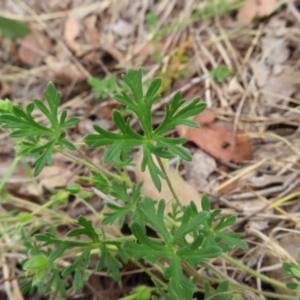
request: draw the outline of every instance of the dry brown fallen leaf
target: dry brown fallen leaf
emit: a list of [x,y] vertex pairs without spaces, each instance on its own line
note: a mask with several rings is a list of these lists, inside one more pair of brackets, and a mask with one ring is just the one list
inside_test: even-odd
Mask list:
[[[162,181],[162,189],[160,193],[154,185],[147,168],[145,172],[141,172],[140,166],[142,158],[142,153],[140,150],[136,155],[134,161],[136,165],[135,174],[137,182],[144,181],[142,192],[145,196],[148,196],[155,200],[166,199],[166,213],[171,211],[172,207],[172,194],[166,182]],[[175,169],[166,166],[166,170],[169,177],[175,189],[175,191],[183,206],[184,205],[188,205],[192,199],[197,206],[199,210],[201,210],[200,199],[200,195],[195,187],[187,183],[178,173]],[[155,156],[154,159],[157,163]]]
[[74,173],[63,164],[54,164],[56,165],[45,166],[45,167],[41,173],[36,177],[38,184],[32,183],[28,184],[26,188],[26,192],[27,192],[31,195],[40,195],[41,191],[45,189],[49,191],[56,188],[63,187],[67,186],[70,182],[71,183],[75,175]]
[[80,55],[81,51],[81,45],[76,40],[80,33],[80,29],[79,24],[72,13],[69,13],[66,22],[65,21],[64,35],[66,43],[71,50],[75,52],[76,55]]
[[248,0],[246,4],[238,10],[237,19],[239,23],[245,24],[249,24],[252,20],[253,18],[258,17],[262,17],[266,16],[272,12],[272,10],[276,4],[276,0]]
[[70,183],[75,175],[70,169],[66,168],[66,164],[53,164],[55,165],[46,166],[44,167],[43,172],[41,172],[37,178],[39,182],[39,186],[42,188],[43,187],[49,190],[59,187],[64,187]]
[[42,60],[44,56],[46,56],[52,45],[50,38],[42,33],[38,31],[33,31],[33,32],[26,36],[22,41],[21,45],[18,50],[17,54],[20,61],[28,65],[29,66],[35,66],[39,64]]
[[[236,181],[232,182],[220,189],[219,188],[219,193],[223,195],[224,195],[234,192],[239,186],[239,182],[237,179]],[[226,179],[224,180],[223,180],[219,183],[222,184],[224,183],[228,180]]]
[[85,30],[84,29],[84,34],[87,42],[91,45],[93,46],[98,45],[100,37],[99,32],[96,28],[96,23],[97,17],[96,15],[92,15],[88,17],[83,21],[83,22]]
[[78,82],[86,80],[86,76],[78,69],[76,65],[70,62],[66,57],[63,61],[63,59],[55,58],[50,56],[45,59],[45,61],[49,68],[49,72],[51,77],[55,77],[55,80],[65,84],[69,84],[73,82]]
[[[21,165],[17,165],[12,175],[8,181],[6,185],[7,189],[12,193],[19,196],[23,197],[27,197],[31,201],[38,203],[43,190],[45,189],[49,191],[56,188],[60,188],[66,186],[73,181],[76,174],[66,167],[66,165],[61,163],[57,163],[53,165],[46,166],[40,174],[33,180],[28,179],[27,174],[24,169]],[[0,179],[7,169],[8,163],[0,161],[1,168],[0,169]]]
[[245,135],[243,131],[238,130],[234,136],[233,126],[229,124],[215,121],[215,115],[212,109],[207,108],[203,113],[196,116],[193,120],[200,124],[201,128],[195,128],[183,126],[178,126],[177,130],[180,135],[186,137],[189,141],[193,142],[200,147],[200,148],[216,158],[226,162],[232,162],[239,163],[247,160],[251,160],[253,156],[252,151],[252,145],[249,137]]
[[96,57],[96,53],[94,49],[95,49],[99,46],[100,40],[100,34],[96,27],[97,16],[95,15],[91,15],[84,19],[83,23],[84,27],[84,34],[86,42],[88,43],[91,51],[87,51],[87,53],[83,56],[83,60],[94,61]]
[[11,85],[10,85],[7,83],[3,81],[1,82],[0,83],[0,98],[2,99],[7,97],[12,93],[12,89]]

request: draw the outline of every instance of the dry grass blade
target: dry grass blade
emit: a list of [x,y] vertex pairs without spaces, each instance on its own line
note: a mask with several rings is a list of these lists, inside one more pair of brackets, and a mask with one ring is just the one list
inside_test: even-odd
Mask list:
[[[96,124],[114,133],[119,132],[112,119],[114,109],[120,109],[125,118],[132,116],[132,111],[120,106],[111,96],[124,87],[120,75],[129,67],[143,67],[143,87],[145,91],[153,77],[162,77],[164,84],[160,91],[162,98],[152,106],[152,125],[154,129],[160,125],[166,113],[165,106],[171,102],[177,91],[181,90],[188,103],[198,95],[209,107],[199,118],[200,129],[192,129],[184,146],[192,155],[194,160],[187,164],[177,159],[176,170],[170,167],[168,171],[176,190],[185,205],[193,199],[200,208],[200,192],[211,194],[211,207],[223,210],[219,217],[237,215],[237,223],[229,230],[243,232],[249,244],[249,250],[234,248],[230,255],[258,274],[280,268],[283,261],[299,262],[283,245],[298,247],[299,221],[300,152],[299,117],[300,112],[299,31],[300,15],[298,1],[274,0],[257,1],[253,0],[149,1],[84,0],[60,1],[13,0],[2,1],[0,16],[24,22],[31,27],[31,34],[13,41],[0,35],[0,97],[7,98],[24,107],[35,97],[44,100],[43,93],[48,81],[53,81],[62,95],[59,116],[65,108],[69,117],[77,116],[83,119],[81,123],[67,130],[67,137],[80,148],[77,154],[68,151],[65,157],[57,153],[53,156],[53,165],[47,167],[39,177],[32,179],[33,158],[27,156],[13,160],[16,145],[8,138],[8,130],[0,127],[0,187],[1,247],[5,255],[1,257],[2,274],[0,296],[11,300],[24,299],[19,286],[20,262],[31,255],[26,254],[20,227],[29,232],[32,239],[34,234],[46,232],[51,224],[53,230],[63,237],[67,231],[74,227],[75,219],[82,215],[92,220],[98,231],[107,203],[120,207],[124,204],[113,197],[103,188],[95,185],[89,167],[111,173],[131,182],[144,181],[143,193],[157,200],[164,197],[168,204],[166,212],[172,213],[172,195],[166,186],[157,194],[148,175],[131,166],[127,166],[117,175],[111,164],[102,165],[103,149],[91,150],[83,144],[83,136],[95,132],[92,125]],[[139,285],[150,286],[154,291],[150,277],[155,278],[166,289],[166,285],[161,276],[166,265],[139,262],[123,264],[121,284],[117,284],[103,272],[92,271],[96,263],[93,255],[87,272],[92,275],[84,287],[84,297],[111,300],[125,297]],[[286,291],[276,290],[277,294],[267,291],[261,277],[248,276],[246,272],[222,259],[212,259],[208,265],[201,265],[197,273],[207,279],[217,273],[235,285],[241,299],[260,298],[294,299]],[[79,194],[69,195],[65,202],[52,206],[51,197],[60,192],[71,182],[80,183],[87,198],[80,198]],[[124,228],[106,225],[107,236],[116,239],[132,240],[132,234],[127,227],[127,215]],[[68,267],[80,253],[81,249],[67,251],[58,262],[58,267]],[[47,118],[36,109],[34,113],[36,121],[48,126]],[[133,116],[130,123],[133,129],[142,134],[139,119]],[[86,82],[91,76],[98,79],[99,87],[92,87]],[[268,273],[271,280],[278,280],[283,285],[282,274]],[[167,132],[167,137],[178,137],[184,130]],[[67,297],[79,297],[72,287],[67,289]],[[24,212],[32,218],[26,222],[17,221]],[[103,95],[103,99],[96,99],[94,89]],[[239,285],[247,281],[247,292]],[[86,155],[88,166],[81,165]],[[277,285],[271,282],[270,290]],[[276,259],[270,263],[267,257]],[[111,79],[112,87],[106,84]],[[293,234],[291,240],[284,239]],[[132,185],[127,193],[132,193]]]

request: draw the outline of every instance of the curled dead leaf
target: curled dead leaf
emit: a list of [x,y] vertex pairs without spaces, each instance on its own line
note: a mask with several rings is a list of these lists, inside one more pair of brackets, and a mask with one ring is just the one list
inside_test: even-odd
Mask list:
[[237,17],[238,22],[242,24],[249,24],[252,20],[253,18],[258,17],[262,17],[266,16],[270,14],[274,8],[276,4],[276,0],[248,0],[244,6],[239,9]]
[[44,60],[49,67],[50,72],[52,76],[56,80],[66,84],[69,84],[75,81],[79,82],[85,80],[86,80],[86,76],[72,63],[69,61],[58,61],[54,58],[52,57],[48,57]]
[[49,190],[60,187],[64,187],[68,185],[72,180],[75,175],[74,173],[63,164],[56,164],[54,165],[46,166],[43,171],[37,178],[37,179],[39,183],[38,185],[40,189],[45,188]]
[[92,15],[88,17],[83,21],[83,22],[85,30],[84,32],[86,40],[90,45],[97,45],[99,42],[100,37],[99,32],[96,28],[96,23],[97,17],[96,15]]
[[66,43],[71,50],[75,52],[76,55],[80,55],[81,51],[81,47],[80,43],[76,41],[76,40],[80,33],[80,29],[79,24],[72,13],[69,13],[66,22],[65,21],[64,35]]
[[19,47],[17,55],[21,62],[25,63],[29,66],[34,66],[38,65],[47,54],[50,49],[52,45],[50,38],[42,33],[38,31],[34,31],[28,35],[23,39],[20,47]]
[[7,83],[3,81],[1,82],[0,83],[0,98],[2,99],[7,97],[11,94],[12,90],[11,86]]
[[200,124],[201,128],[195,128],[183,126],[177,126],[178,135],[185,136],[189,141],[193,142],[205,151],[214,157],[223,161],[239,163],[247,160],[251,160],[253,155],[251,142],[249,138],[243,131],[239,130],[235,133],[232,125],[221,122],[215,122],[215,116],[213,110],[207,108],[204,112],[196,116],[193,120]]

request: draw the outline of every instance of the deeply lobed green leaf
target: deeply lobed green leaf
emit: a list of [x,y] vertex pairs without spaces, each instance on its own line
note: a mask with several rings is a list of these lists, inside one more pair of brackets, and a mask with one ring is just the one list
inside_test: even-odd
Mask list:
[[162,82],[161,78],[154,78],[151,82],[146,92],[143,92],[142,76],[142,72],[141,68],[136,71],[129,68],[126,73],[122,77],[124,81],[128,86],[132,95],[122,92],[116,95],[115,99],[125,106],[135,114],[143,130],[142,134],[137,133],[130,125],[130,119],[125,120],[119,111],[113,111],[113,118],[114,122],[121,132],[120,134],[110,132],[96,125],[94,127],[96,134],[90,134],[85,137],[84,141],[91,147],[110,146],[107,150],[103,159],[105,163],[113,161],[115,157],[120,157],[124,149],[131,147],[142,147],[143,151],[143,157],[141,167],[144,172],[147,168],[157,189],[161,191],[161,178],[165,178],[165,174],[157,166],[152,156],[154,155],[163,158],[171,158],[177,155],[186,160],[191,161],[191,154],[180,145],[186,141],[182,138],[174,138],[164,137],[165,134],[176,126],[182,124],[189,126],[198,127],[197,123],[189,119],[191,117],[203,111],[207,105],[200,103],[200,98],[196,98],[190,103],[183,107],[185,100],[181,98],[181,92],[175,94],[170,104],[167,104],[165,117],[162,123],[157,129],[153,129],[152,122],[152,106],[159,98],[157,93],[161,86]]
[[[23,138],[23,145],[27,144],[26,151],[22,150],[20,154],[23,155],[32,153],[36,155],[34,175],[37,176],[43,169],[46,164],[51,164],[52,160],[52,153],[57,144],[62,151],[64,147],[66,147],[71,150],[77,150],[74,144],[65,138],[66,132],[62,129],[76,125],[80,120],[79,118],[73,117],[67,120],[67,111],[63,111],[58,122],[58,108],[60,101],[60,93],[58,93],[53,83],[49,81],[45,92],[45,96],[47,101],[48,107],[39,99],[35,99],[27,106],[25,110],[20,106],[10,104],[6,110],[7,102],[2,105],[2,110],[0,110],[0,125],[11,130],[10,137],[17,138]],[[51,124],[50,128],[36,121],[33,113],[35,106],[44,114]],[[46,141],[42,142],[44,138]]]

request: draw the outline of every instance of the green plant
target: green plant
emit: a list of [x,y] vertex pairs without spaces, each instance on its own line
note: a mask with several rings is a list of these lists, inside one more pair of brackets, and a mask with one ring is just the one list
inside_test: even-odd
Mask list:
[[155,163],[152,154],[164,158],[171,158],[177,155],[186,160],[191,160],[191,154],[185,149],[179,146],[186,140],[183,138],[169,138],[164,135],[171,129],[180,124],[196,127],[199,125],[194,121],[190,120],[189,118],[201,112],[205,109],[206,105],[197,98],[180,110],[177,110],[183,106],[185,101],[181,99],[181,92],[176,93],[171,104],[167,104],[165,118],[158,128],[153,131],[151,116],[151,108],[154,102],[159,98],[156,94],[160,87],[162,82],[160,78],[157,78],[152,81],[145,95],[143,94],[142,79],[142,70],[140,69],[136,72],[130,68],[127,73],[123,78],[129,87],[133,95],[133,99],[124,92],[115,95],[115,99],[124,105],[137,116],[143,129],[143,133],[139,134],[130,127],[130,119],[125,120],[117,109],[113,113],[113,119],[117,127],[120,129],[121,133],[113,133],[104,129],[97,125],[94,125],[97,134],[91,134],[85,137],[84,141],[91,147],[97,147],[110,145],[105,154],[103,159],[105,163],[112,161],[114,157],[120,157],[122,150],[129,147],[140,146],[143,151],[143,158],[141,166],[143,172],[147,167],[155,185],[160,191],[161,185],[159,177],[166,178],[165,174]]
[[[297,291],[300,292],[300,266],[294,263],[288,262],[284,262],[283,265],[283,269],[286,271],[287,275],[294,279],[294,282],[289,282],[286,284],[287,288],[288,288],[293,291]],[[297,298],[300,299],[300,296]]]
[[[58,117],[58,108],[60,101],[60,93],[57,92],[55,86],[50,82],[46,88],[45,95],[48,104],[48,108],[40,99],[35,99],[29,104],[27,106],[25,111],[21,106],[14,106],[10,107],[7,103],[4,107],[2,103],[2,113],[0,117],[0,121],[3,128],[8,128],[13,129],[9,137],[20,138],[25,138],[19,141],[18,147],[19,155],[32,154],[35,158],[35,166],[34,175],[37,176],[42,170],[46,164],[52,164],[52,153],[57,145],[61,152],[66,147],[71,150],[76,150],[75,145],[66,139],[66,132],[64,129],[79,123],[80,119],[75,117],[73,117],[67,120],[67,110],[63,111],[60,117]],[[50,123],[50,127],[41,124],[35,121],[35,119],[32,114],[35,106],[46,116]]]
[[14,39],[21,37],[23,37],[31,32],[28,26],[18,21],[2,17],[1,15],[0,18],[0,34],[7,38]]
[[109,97],[111,95],[117,92],[118,88],[117,82],[115,76],[112,75],[104,79],[101,79],[96,77],[92,77],[88,78],[87,82],[92,88],[95,94],[95,98],[98,99],[105,99]]
[[[165,116],[159,127],[154,128],[152,122],[151,107],[159,98],[157,93],[162,83],[160,78],[153,79],[145,93],[142,84],[142,70],[128,69],[122,80],[129,86],[130,93],[122,91],[114,97],[137,117],[143,132],[136,132],[130,125],[130,118],[125,120],[118,110],[113,111],[113,120],[121,133],[113,133],[94,124],[95,133],[86,136],[83,141],[91,147],[105,147],[104,162],[114,162],[118,173],[109,172],[96,165],[73,143],[67,139],[65,128],[77,124],[80,119],[73,117],[67,120],[67,114],[64,110],[58,117],[59,94],[52,83],[48,84],[45,95],[48,107],[40,100],[35,99],[25,109],[5,102],[0,102],[0,125],[10,131],[10,136],[17,139],[17,153],[22,156],[34,155],[35,159],[35,176],[41,172],[46,163],[51,163],[52,152],[58,152],[91,169],[91,176],[81,176],[81,179],[91,182],[95,188],[116,200],[105,203],[109,210],[102,213],[94,212],[95,216],[101,221],[101,226],[97,227],[89,220],[80,215],[75,222],[49,207],[67,199],[69,193],[77,194],[88,207],[84,199],[93,193],[77,184],[71,184],[51,197],[49,202],[35,209],[31,215],[32,218],[37,211],[44,211],[63,224],[68,223],[72,227],[65,236],[60,237],[54,226],[37,219],[39,227],[29,232],[8,225],[6,232],[22,233],[24,252],[28,253],[28,259],[23,262],[25,272],[23,293],[30,292],[36,285],[40,293],[50,293],[66,297],[67,279],[72,277],[74,290],[80,291],[90,274],[90,256],[98,256],[96,271],[106,270],[107,274],[117,281],[121,279],[123,265],[131,261],[147,272],[151,277],[155,287],[140,286],[123,299],[173,299],[193,299],[194,292],[202,291],[207,299],[226,300],[244,290],[259,294],[275,296],[271,293],[258,291],[252,288],[232,282],[224,281],[220,274],[213,272],[214,276],[206,277],[196,271],[199,266],[209,269],[208,260],[219,256],[243,270],[267,282],[283,287],[282,283],[260,274],[244,266],[226,254],[235,247],[247,248],[247,243],[241,239],[241,233],[232,233],[227,230],[236,220],[236,216],[222,217],[220,208],[211,212],[209,198],[205,195],[200,199],[192,199],[188,205],[183,206],[176,194],[161,159],[168,159],[177,155],[186,160],[193,159],[188,150],[182,147],[186,139],[168,137],[167,133],[177,125],[198,126],[191,118],[204,110],[206,106],[198,97],[188,103],[181,97],[181,93],[177,92],[170,103],[166,105]],[[130,150],[137,146],[142,147],[143,155],[141,166],[142,170],[148,169],[158,191],[164,179],[172,192],[174,200],[171,213],[165,213],[165,199],[152,199],[141,192],[143,183],[132,184],[123,168],[133,162],[129,157]],[[126,220],[131,231],[129,236],[112,236],[106,233],[102,226],[109,225],[121,229]],[[32,114],[36,107],[48,118],[48,126],[37,122]],[[156,272],[152,272],[143,265],[143,261],[152,265]],[[147,228],[152,228],[156,234],[155,238],[147,234]],[[31,242],[30,233],[38,231],[35,241]],[[207,281],[220,284],[214,289]],[[61,266],[59,262],[63,258],[68,265]],[[74,155],[69,151],[77,151],[82,158]],[[201,200],[202,211],[195,204]],[[27,215],[23,222],[31,222]],[[283,295],[283,299],[291,299]],[[72,256],[72,260],[65,259]],[[157,272],[163,276],[157,276]],[[79,237],[85,236],[84,240]]]
[[212,77],[219,83],[222,83],[226,78],[232,74],[232,70],[228,69],[228,67],[224,65],[220,65],[214,68],[209,72]]
[[107,77],[103,79],[102,79],[95,77],[91,77],[87,79],[87,83],[89,84],[93,91],[96,99],[100,99],[104,100],[116,93],[121,91],[121,90],[125,91],[129,91],[127,86],[122,79],[118,80],[115,75],[111,75]]

